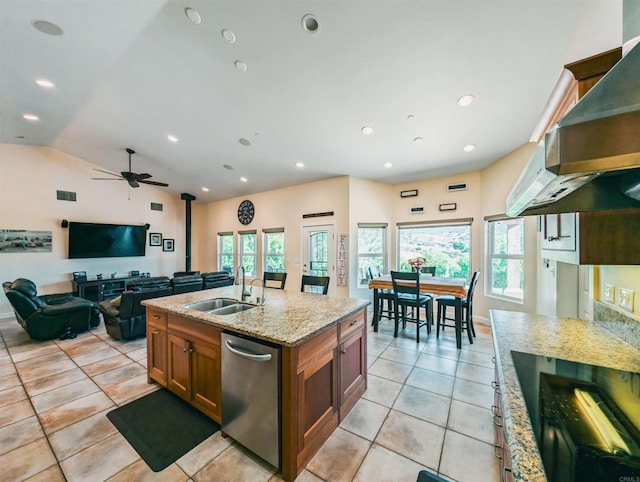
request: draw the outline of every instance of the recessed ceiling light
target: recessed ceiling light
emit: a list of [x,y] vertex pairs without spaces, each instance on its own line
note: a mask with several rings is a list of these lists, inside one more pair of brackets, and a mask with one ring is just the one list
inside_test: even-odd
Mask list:
[[63,35],[63,30],[57,25],[47,21],[41,20],[35,20],[31,23],[34,28],[42,33],[49,35],[56,36]]
[[366,125],[368,126],[363,126],[361,129],[362,134],[368,136],[372,134],[374,130],[372,126],[370,126]]
[[410,114],[407,116],[407,120],[412,120],[416,117],[412,114]]
[[319,24],[318,20],[316,16],[312,14],[307,14],[302,17],[301,23],[303,30],[311,34],[317,33],[319,29]]
[[171,135],[167,135],[167,138],[170,142],[177,143],[179,139],[175,136],[170,134]]
[[391,168],[393,164],[390,162],[385,162],[383,166],[386,168]]
[[474,150],[476,147],[476,145],[474,144],[469,144],[465,146],[464,146],[463,150],[466,152],[470,152]]
[[223,29],[221,32],[222,37],[229,43],[234,43],[236,42],[236,38],[235,33],[228,29]]
[[474,100],[474,96],[471,94],[465,94],[459,98],[457,102],[459,106],[467,106],[471,104]]
[[203,187],[200,189],[205,192],[209,192],[209,188]]
[[251,141],[245,138],[241,138],[237,140],[241,145],[246,146],[246,147],[251,146]]
[[299,168],[300,168],[304,167],[304,163],[300,161],[297,161],[295,164],[296,167]]
[[413,139],[413,141],[415,144],[419,144],[423,143],[424,139],[421,137],[417,137]]
[[238,71],[245,72],[248,70],[248,67],[246,63],[242,61],[238,60],[237,59],[234,63],[234,65]]
[[232,170],[234,169],[233,166],[232,166],[228,164],[224,164],[223,167],[228,170]]
[[200,24],[202,20],[201,16],[200,15],[197,11],[192,8],[186,8],[185,11],[185,15],[195,24]]
[[52,81],[45,79],[38,79],[34,82],[38,85],[44,88],[51,88],[55,87],[55,85]]
[[23,118],[27,120],[34,121],[38,121],[39,119],[39,117],[33,114],[25,113],[24,115],[23,113]]
[[246,177],[241,177],[240,180],[241,182],[246,183],[248,181]]

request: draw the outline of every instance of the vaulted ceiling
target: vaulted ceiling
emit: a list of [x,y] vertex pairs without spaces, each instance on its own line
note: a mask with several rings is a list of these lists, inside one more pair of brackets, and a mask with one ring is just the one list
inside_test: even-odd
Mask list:
[[[152,173],[152,180],[170,183],[167,191],[194,193],[200,202],[223,199],[339,175],[349,175],[392,183],[477,169],[487,165],[528,141],[564,64],[622,45],[622,2],[618,0],[583,1],[567,0],[332,1],[98,0],[0,0],[0,142],[50,146],[116,173],[128,170],[126,147],[135,149],[132,171]],[[472,94],[475,100],[465,108],[456,103],[463,94]],[[40,87],[35,80],[50,80],[54,87]],[[24,119],[23,114],[37,115],[38,120]],[[362,133],[365,126],[373,128],[369,136]]]

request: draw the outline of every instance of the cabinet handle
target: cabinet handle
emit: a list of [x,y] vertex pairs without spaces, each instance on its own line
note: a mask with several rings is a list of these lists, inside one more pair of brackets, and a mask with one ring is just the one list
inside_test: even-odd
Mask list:
[[494,414],[494,425],[501,428],[503,425],[500,421],[500,424],[497,420],[502,418],[501,416],[496,414],[495,416]]
[[499,410],[497,406],[496,405],[492,405],[491,408],[491,412],[495,415],[497,415]]
[[495,391],[496,390],[499,388],[499,383],[495,380],[491,382],[492,389],[493,387]]
[[496,357],[494,356],[492,356],[492,363],[495,364],[496,364]]
[[152,318],[157,320],[158,319],[161,317],[158,315],[153,315]]
[[193,353],[194,349],[193,351],[193,348],[189,348],[188,352],[191,353]]
[[[512,473],[512,471],[511,467],[505,467],[507,466],[503,467],[502,480],[502,482],[507,482],[507,473]],[[511,479],[510,476],[509,479]]]
[[159,330],[153,330],[152,333],[153,335],[157,335],[161,333],[160,332]]
[[341,348],[340,352],[342,355],[346,354],[346,350],[342,349]]
[[183,347],[183,352],[185,352],[186,353],[188,349],[187,347]]
[[352,322],[351,322],[349,326],[352,326],[356,324],[356,322],[357,324],[359,320],[355,319],[357,320],[355,320]]
[[499,455],[498,450],[502,450],[502,447],[494,444],[494,454],[496,458],[502,460],[503,458],[502,454],[500,454]]

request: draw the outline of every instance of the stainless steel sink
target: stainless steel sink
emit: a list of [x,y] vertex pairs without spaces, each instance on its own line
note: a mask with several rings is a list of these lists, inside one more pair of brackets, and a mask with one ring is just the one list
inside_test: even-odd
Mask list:
[[239,302],[238,300],[229,298],[216,298],[185,304],[183,308],[206,312],[222,308],[236,304]]
[[238,302],[238,303],[216,309],[209,311],[209,313],[217,315],[225,315],[232,314],[244,311],[250,309],[255,308],[256,305]]

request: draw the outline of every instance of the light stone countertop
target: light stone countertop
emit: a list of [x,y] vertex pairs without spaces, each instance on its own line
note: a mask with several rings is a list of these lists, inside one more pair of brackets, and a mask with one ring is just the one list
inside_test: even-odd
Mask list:
[[602,366],[632,372],[640,372],[640,350],[596,323],[580,319],[551,317],[510,311],[491,310],[490,314],[501,397],[503,408],[503,421],[507,442],[511,451],[513,478],[518,481],[547,481],[544,470],[511,354],[512,350],[576,362]]
[[[296,346],[310,339],[370,304],[369,300],[362,299],[340,298],[324,295],[266,288],[265,293],[265,307],[260,306],[238,313],[220,316],[185,308],[183,304],[214,298],[223,297],[241,299],[241,286],[233,285],[224,287],[144,300],[142,304],[160,311],[172,313],[215,326],[286,346]],[[262,296],[262,286],[253,286],[252,297],[246,301],[256,304],[256,296]]]

